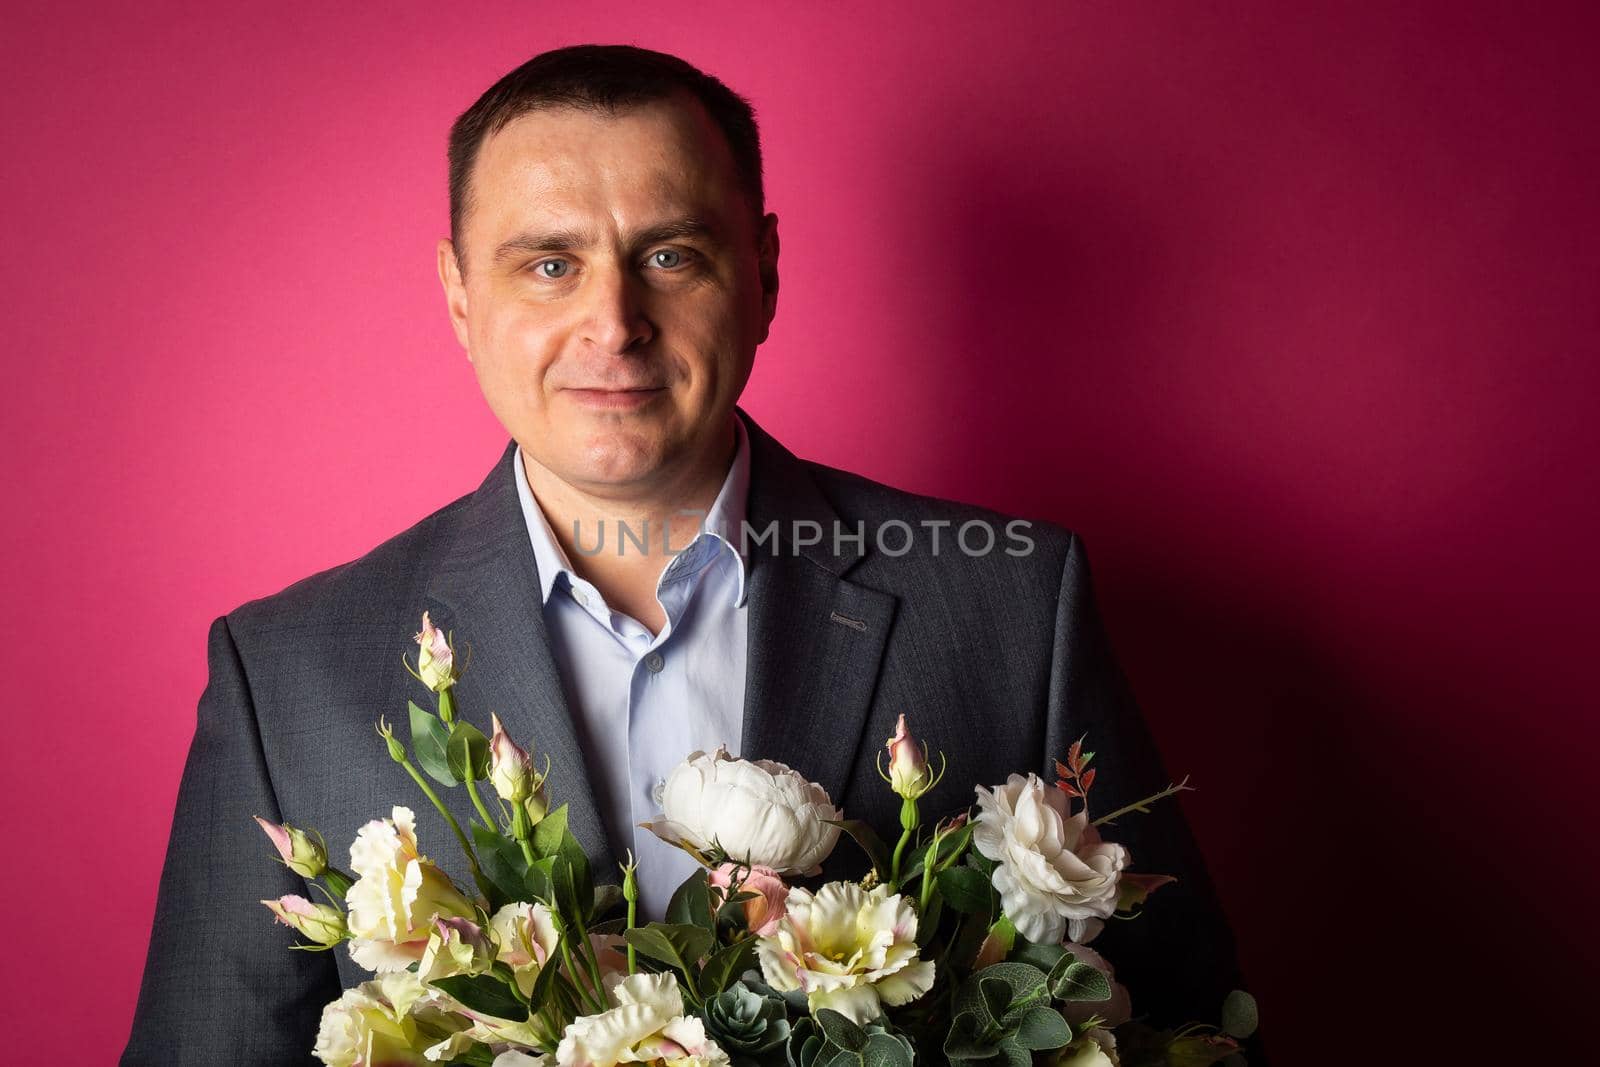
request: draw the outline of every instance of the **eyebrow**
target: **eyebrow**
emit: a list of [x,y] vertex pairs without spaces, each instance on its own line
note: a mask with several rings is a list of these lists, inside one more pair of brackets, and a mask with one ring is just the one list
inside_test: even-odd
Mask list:
[[[499,262],[527,254],[566,251],[588,248],[596,243],[592,234],[584,231],[569,229],[557,229],[546,231],[521,233],[499,244],[494,253],[494,262]],[[718,230],[702,217],[689,215],[667,220],[630,234],[628,241],[631,246],[638,247],[675,239],[694,238],[716,241]]]

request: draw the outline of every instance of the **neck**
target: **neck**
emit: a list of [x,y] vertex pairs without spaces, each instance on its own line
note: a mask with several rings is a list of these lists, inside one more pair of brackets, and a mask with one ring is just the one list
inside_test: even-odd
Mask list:
[[703,452],[648,485],[620,490],[585,487],[565,481],[522,451],[522,457],[530,490],[574,569],[599,586],[598,573],[616,573],[638,567],[658,574],[668,556],[685,548],[695,537],[705,514],[714,502],[727,475],[738,443],[731,418],[724,433],[718,435]]

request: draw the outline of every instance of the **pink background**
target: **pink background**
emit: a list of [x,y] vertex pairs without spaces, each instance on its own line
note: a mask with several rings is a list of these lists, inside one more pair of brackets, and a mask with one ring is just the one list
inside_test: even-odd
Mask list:
[[206,624],[242,601],[354,556],[477,483],[503,443],[448,328],[433,271],[433,241],[446,230],[443,154],[447,123],[495,78],[538,50],[581,41],[633,42],[682,54],[754,99],[764,125],[771,206],[781,215],[783,297],[744,403],[796,452],[914,489],[1070,523],[1087,537],[1111,630],[1173,768],[1201,783],[1186,807],[1206,845],[1279,1063],[1387,1061],[1369,1035],[1404,1030],[1431,1048],[1463,1036],[1521,1052],[1557,1034],[1540,1014],[1592,980],[1594,848],[1596,427],[1596,23],[1575,5],[1389,4],[1049,4],[873,4],[553,5],[373,6],[366,12],[164,3],[8,14],[3,66],[7,428],[5,826],[6,997],[79,1063],[110,1062],[130,1021],[169,817],[203,678]]

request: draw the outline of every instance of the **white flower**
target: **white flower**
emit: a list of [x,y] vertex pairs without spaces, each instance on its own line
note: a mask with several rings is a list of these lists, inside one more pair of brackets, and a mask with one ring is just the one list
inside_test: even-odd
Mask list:
[[415,815],[409,808],[395,806],[391,819],[373,820],[362,827],[350,849],[351,864],[358,877],[347,894],[352,959],[369,970],[380,972],[401,970],[422,958],[437,917],[471,918],[475,910],[443,871],[419,854],[415,831]]
[[673,975],[636,973],[625,978],[610,991],[614,1007],[602,1013],[574,1020],[567,1028],[555,1054],[560,1067],[612,1067],[625,1063],[643,1063],[673,1067],[722,1067],[730,1062],[725,1052],[706,1035],[701,1019],[685,1014],[681,993]]
[[540,970],[550,961],[559,947],[559,937],[549,908],[544,904],[520,902],[507,904],[498,910],[490,920],[489,927],[498,946],[498,960],[511,967],[520,989],[525,996],[530,995]]
[[736,759],[720,748],[713,754],[696,751],[670,773],[663,791],[662,816],[644,825],[662,839],[704,853],[716,844],[735,862],[766,867],[782,873],[815,875],[836,844],[841,829],[824,821],[843,818],[824,790],[785,765],[774,761]]
[[880,1015],[883,1006],[909,1003],[933,986],[934,963],[917,959],[917,917],[909,902],[881,884],[868,891],[853,883],[832,882],[814,894],[803,888],[790,889],[784,916],[774,934],[758,941],[758,954],[765,982],[779,992],[805,991],[811,1012],[826,1008],[837,1011],[860,1025]]
[[449,1016],[434,1003],[434,997],[414,974],[403,971],[387,974],[347,991],[323,1010],[313,1054],[329,1067],[419,1067],[428,1063],[424,1050],[453,1025]]
[[998,863],[992,881],[1001,895],[1003,911],[1026,938],[1035,943],[1057,943],[1068,933],[1076,941],[1116,909],[1119,876],[1130,858],[1123,846],[1102,841],[1083,811],[1068,817],[1069,798],[1031,773],[1010,775],[1006,784],[991,791],[981,786],[976,789],[979,807],[971,842],[983,856]]
[[1075,1040],[1052,1055],[1048,1062],[1054,1067],[1118,1067],[1114,1037],[1110,1031],[1096,1027],[1081,1034]]
[[509,1050],[499,1054],[492,1063],[492,1067],[547,1067],[551,1062],[551,1057],[544,1055],[535,1055],[516,1050]]

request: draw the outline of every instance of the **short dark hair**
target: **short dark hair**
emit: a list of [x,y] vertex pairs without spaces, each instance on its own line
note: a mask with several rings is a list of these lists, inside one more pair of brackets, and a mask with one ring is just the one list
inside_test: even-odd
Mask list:
[[451,237],[460,255],[461,229],[470,198],[470,175],[483,141],[523,114],[544,108],[571,107],[612,112],[662,100],[684,91],[700,102],[729,145],[741,188],[758,222],[765,212],[759,131],[751,104],[717,79],[676,56],[632,46],[584,44],[543,52],[502,77],[451,125],[448,148]]

